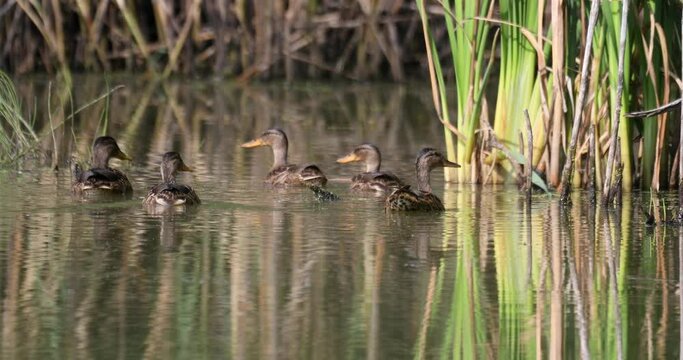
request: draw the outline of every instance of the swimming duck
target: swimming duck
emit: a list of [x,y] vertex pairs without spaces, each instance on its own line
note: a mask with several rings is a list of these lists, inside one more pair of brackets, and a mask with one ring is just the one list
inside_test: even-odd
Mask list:
[[365,163],[365,172],[355,175],[352,179],[351,190],[388,192],[403,186],[403,183],[394,174],[380,171],[381,159],[381,155],[379,149],[373,144],[366,143],[358,146],[350,153],[336,161],[339,163],[347,163],[361,161]]
[[287,163],[288,141],[287,137],[282,129],[273,128],[266,131],[257,138],[241,145],[244,148],[253,148],[263,146],[271,146],[274,157],[274,163],[266,178],[266,183],[276,186],[291,185],[300,185],[307,186],[311,185],[322,186],[326,184],[327,179],[323,173],[316,165],[312,164],[299,165]]
[[196,205],[201,203],[201,202],[195,191],[189,186],[176,183],[176,175],[178,171],[183,171],[192,172],[193,170],[184,163],[180,155],[176,152],[168,152],[163,155],[160,168],[161,170],[162,182],[150,189],[142,204],[147,206],[154,205],[168,206],[187,205]]
[[92,168],[84,172],[78,164],[74,164],[74,181],[72,185],[72,191],[78,195],[91,190],[102,190],[112,194],[123,195],[132,195],[132,187],[126,175],[120,171],[109,167],[109,159],[116,158],[123,160],[133,160],[121,151],[114,138],[107,136],[97,137],[93,145],[92,158]]
[[441,153],[431,148],[422,148],[418,154],[416,161],[417,185],[417,192],[410,189],[410,186],[405,186],[395,190],[386,198],[385,209],[407,211],[415,210],[436,211],[443,211],[445,209],[440,199],[432,193],[432,189],[430,183],[430,174],[431,170],[437,167],[461,167],[456,163],[448,161]]

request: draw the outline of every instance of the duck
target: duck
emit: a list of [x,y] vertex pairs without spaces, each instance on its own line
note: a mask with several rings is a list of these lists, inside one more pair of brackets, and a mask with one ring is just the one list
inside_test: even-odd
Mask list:
[[124,173],[118,170],[109,167],[109,159],[116,158],[123,160],[133,160],[122,151],[114,138],[110,136],[101,136],[96,139],[93,144],[92,155],[92,166],[89,170],[85,171],[75,162],[73,169],[74,180],[72,184],[72,192],[76,194],[84,194],[93,191],[98,190],[116,195],[128,195],[132,196],[133,190],[130,182]]
[[143,201],[144,206],[155,206],[159,205],[165,207],[185,205],[189,206],[201,204],[201,202],[197,194],[190,186],[176,183],[176,175],[179,171],[188,172],[195,171],[184,163],[179,153],[175,152],[167,152],[163,155],[160,167],[162,180],[161,183],[151,188]]
[[365,172],[353,176],[351,180],[351,190],[364,191],[372,191],[380,193],[387,193],[404,186],[403,182],[395,175],[391,173],[380,171],[381,161],[381,154],[379,150],[375,145],[369,143],[365,143],[358,146],[351,152],[343,157],[336,160],[339,163],[343,164],[361,161],[365,163]]
[[273,152],[274,161],[272,166],[266,177],[265,182],[270,185],[275,186],[324,186],[327,182],[327,178],[317,165],[311,164],[298,165],[287,163],[288,145],[288,139],[284,131],[278,128],[271,128],[262,133],[259,137],[248,142],[241,144],[241,148],[254,148],[264,146],[270,146]]
[[427,211],[441,211],[445,210],[443,204],[439,198],[432,193],[432,189],[430,183],[430,173],[432,169],[439,167],[452,167],[457,168],[461,166],[446,159],[443,154],[429,147],[420,149],[416,161],[417,191],[412,190],[409,185],[396,189],[386,198],[385,209],[399,211],[414,211],[418,210]]

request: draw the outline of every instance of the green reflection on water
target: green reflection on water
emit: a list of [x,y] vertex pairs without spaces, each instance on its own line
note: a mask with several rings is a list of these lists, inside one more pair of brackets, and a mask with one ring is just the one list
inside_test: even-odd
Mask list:
[[[383,166],[414,184],[414,154],[423,144],[442,148],[440,126],[431,119],[429,91],[416,87],[369,85],[271,85],[243,88],[221,83],[148,83],[124,78],[128,87],[112,98],[108,132],[118,138],[124,151],[136,158],[132,164],[114,163],[128,173],[136,192],[135,200],[102,204],[81,203],[69,196],[69,171],[63,166],[57,173],[38,165],[0,174],[0,240],[2,312],[2,357],[129,358],[418,358],[579,358],[582,343],[593,358],[617,358],[619,342],[626,357],[672,358],[680,353],[679,231],[675,228],[644,229],[640,206],[649,202],[649,194],[633,194],[618,211],[595,208],[577,195],[573,209],[563,209],[554,198],[534,197],[529,208],[514,188],[444,186],[440,176],[433,176],[434,187],[448,210],[442,214],[385,214],[380,199],[348,192],[348,180],[358,168],[337,165],[334,160],[365,140],[377,143],[384,152]],[[306,189],[268,190],[261,182],[272,160],[270,153],[241,151],[238,144],[275,124],[289,131],[292,160],[317,162],[332,180],[328,187],[344,200],[320,205]],[[198,172],[180,179],[196,188],[205,203],[194,211],[148,214],[139,203],[147,188],[158,181],[158,157],[167,150],[177,150]],[[98,125],[96,109],[66,125],[56,137],[62,165],[70,157],[86,158]],[[75,98],[86,98],[86,93],[102,93],[103,83],[84,77]],[[37,80],[20,83],[23,93],[44,94],[45,83]]]

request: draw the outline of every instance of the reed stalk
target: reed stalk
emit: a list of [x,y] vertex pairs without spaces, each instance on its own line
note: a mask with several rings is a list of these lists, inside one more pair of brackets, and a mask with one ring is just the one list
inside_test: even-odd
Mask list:
[[[622,5],[621,26],[620,28],[618,66],[617,85],[614,115],[612,119],[611,139],[603,189],[603,201],[606,203],[611,200],[608,195],[611,190],[612,176],[617,143],[617,137],[619,132],[621,116],[622,100],[624,84],[624,67],[627,30],[628,12],[628,8],[629,0],[623,0]],[[621,137],[626,137],[628,142],[628,132]],[[630,152],[626,154],[628,162]]]
[[573,177],[576,149],[581,121],[584,112],[583,110],[585,102],[586,92],[589,81],[589,70],[591,54],[593,48],[592,44],[599,11],[599,0],[592,0],[584,50],[584,54],[582,62],[581,79],[579,91],[575,107],[571,138],[562,174],[561,187],[561,200],[566,203],[569,199],[570,190],[570,181]]
[[560,186],[560,169],[563,152],[562,145],[564,114],[564,92],[565,74],[564,70],[565,56],[565,36],[564,7],[563,0],[551,0],[551,7],[552,55],[552,71],[553,75],[552,88],[552,127],[550,153],[550,163],[548,175],[548,181],[550,185],[556,188]]
[[0,70],[0,163],[5,163],[13,161],[20,155],[33,148],[37,145],[39,138],[35,133],[32,125],[27,121],[22,113],[22,106],[13,82],[6,73]]
[[[680,116],[681,122],[679,140],[678,166],[679,178],[678,184],[679,200],[679,210],[678,219],[683,221],[683,152],[683,110],[680,110]],[[683,99],[683,82],[679,82],[679,94]],[[681,74],[683,74],[683,46],[681,46]],[[681,24],[681,36],[683,39],[683,11],[682,9]],[[683,295],[681,296],[682,304],[683,306]],[[683,338],[683,331],[682,331],[681,334]],[[682,329],[683,330],[683,320],[682,323]],[[683,277],[681,280],[683,283]],[[683,290],[681,293],[683,294]]]

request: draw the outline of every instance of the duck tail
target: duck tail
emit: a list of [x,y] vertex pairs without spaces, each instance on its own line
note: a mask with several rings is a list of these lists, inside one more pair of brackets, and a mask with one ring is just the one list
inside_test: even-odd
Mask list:
[[72,173],[74,181],[79,181],[81,178],[83,174],[83,171],[81,167],[76,161],[72,161],[71,168]]

